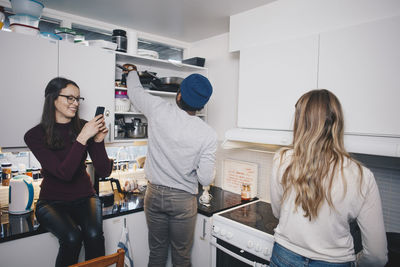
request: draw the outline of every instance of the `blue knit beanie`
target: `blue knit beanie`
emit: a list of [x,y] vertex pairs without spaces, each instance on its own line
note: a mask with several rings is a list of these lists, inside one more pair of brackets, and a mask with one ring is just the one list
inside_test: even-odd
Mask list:
[[191,74],[182,81],[180,85],[180,90],[183,101],[188,105],[194,108],[202,108],[208,101],[212,93],[212,86],[207,78],[202,75],[198,74]]

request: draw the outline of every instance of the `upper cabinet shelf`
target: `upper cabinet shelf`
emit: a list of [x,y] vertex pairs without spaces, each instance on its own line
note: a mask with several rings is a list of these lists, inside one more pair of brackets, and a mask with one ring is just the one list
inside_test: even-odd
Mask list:
[[139,64],[143,64],[147,65],[152,64],[157,64],[157,66],[162,66],[177,70],[186,71],[206,70],[208,68],[196,66],[195,65],[183,64],[182,63],[169,60],[158,59],[147,57],[137,55],[133,55],[121,52],[115,51],[116,55],[117,61],[128,61],[133,60]]

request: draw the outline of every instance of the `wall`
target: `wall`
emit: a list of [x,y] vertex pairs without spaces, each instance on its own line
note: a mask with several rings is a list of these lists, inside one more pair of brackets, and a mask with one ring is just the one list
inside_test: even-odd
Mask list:
[[229,34],[227,33],[193,43],[192,43],[187,52],[187,57],[202,57],[206,58],[205,65],[208,69],[208,75],[213,87],[213,94],[208,105],[208,116],[207,121],[216,131],[218,135],[218,139],[222,141],[224,138],[225,131],[236,126],[237,118],[237,102],[238,88],[239,66],[239,53],[229,53],[228,48],[229,38]]

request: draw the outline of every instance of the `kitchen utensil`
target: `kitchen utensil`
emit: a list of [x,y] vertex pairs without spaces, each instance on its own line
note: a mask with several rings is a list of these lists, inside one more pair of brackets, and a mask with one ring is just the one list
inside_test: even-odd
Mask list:
[[151,87],[150,88],[151,90],[155,90],[171,92],[177,92],[183,79],[184,78],[178,77],[165,77],[161,78],[157,78],[150,82]]
[[[99,197],[102,203],[104,203],[104,206],[110,206],[114,204],[114,201],[115,193],[118,194],[120,193],[123,194],[123,192],[120,185],[119,180],[114,178],[100,178],[99,181]],[[115,190],[113,184],[117,185]],[[122,196],[117,196],[120,197]]]
[[154,79],[158,79],[156,75],[158,73],[146,71],[137,71],[137,73],[139,77],[140,83],[141,81],[142,86],[146,86],[146,87],[150,86],[150,82]]
[[32,207],[34,196],[34,189],[32,183],[33,179],[26,175],[19,175],[11,178],[9,186],[9,214],[23,214],[32,211]]
[[117,44],[117,46],[116,50],[122,52],[127,52],[127,42],[126,31],[119,29],[115,29],[114,31],[113,29],[112,42]]
[[125,127],[126,137],[133,138],[142,138],[146,137],[147,128],[147,124],[140,122],[142,121],[138,118],[135,118],[132,123],[125,123]]
[[11,0],[11,5],[14,13],[17,14],[24,14],[33,16],[37,18],[41,16],[44,5],[41,3],[37,1],[33,0]]

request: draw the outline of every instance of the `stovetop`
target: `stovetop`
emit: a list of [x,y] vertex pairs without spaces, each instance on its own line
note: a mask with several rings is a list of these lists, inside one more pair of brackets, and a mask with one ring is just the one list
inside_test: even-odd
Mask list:
[[271,204],[262,201],[258,201],[253,203],[224,212],[220,213],[219,215],[226,218],[263,232],[274,236],[274,229],[278,223],[278,219],[275,218],[272,212]]

